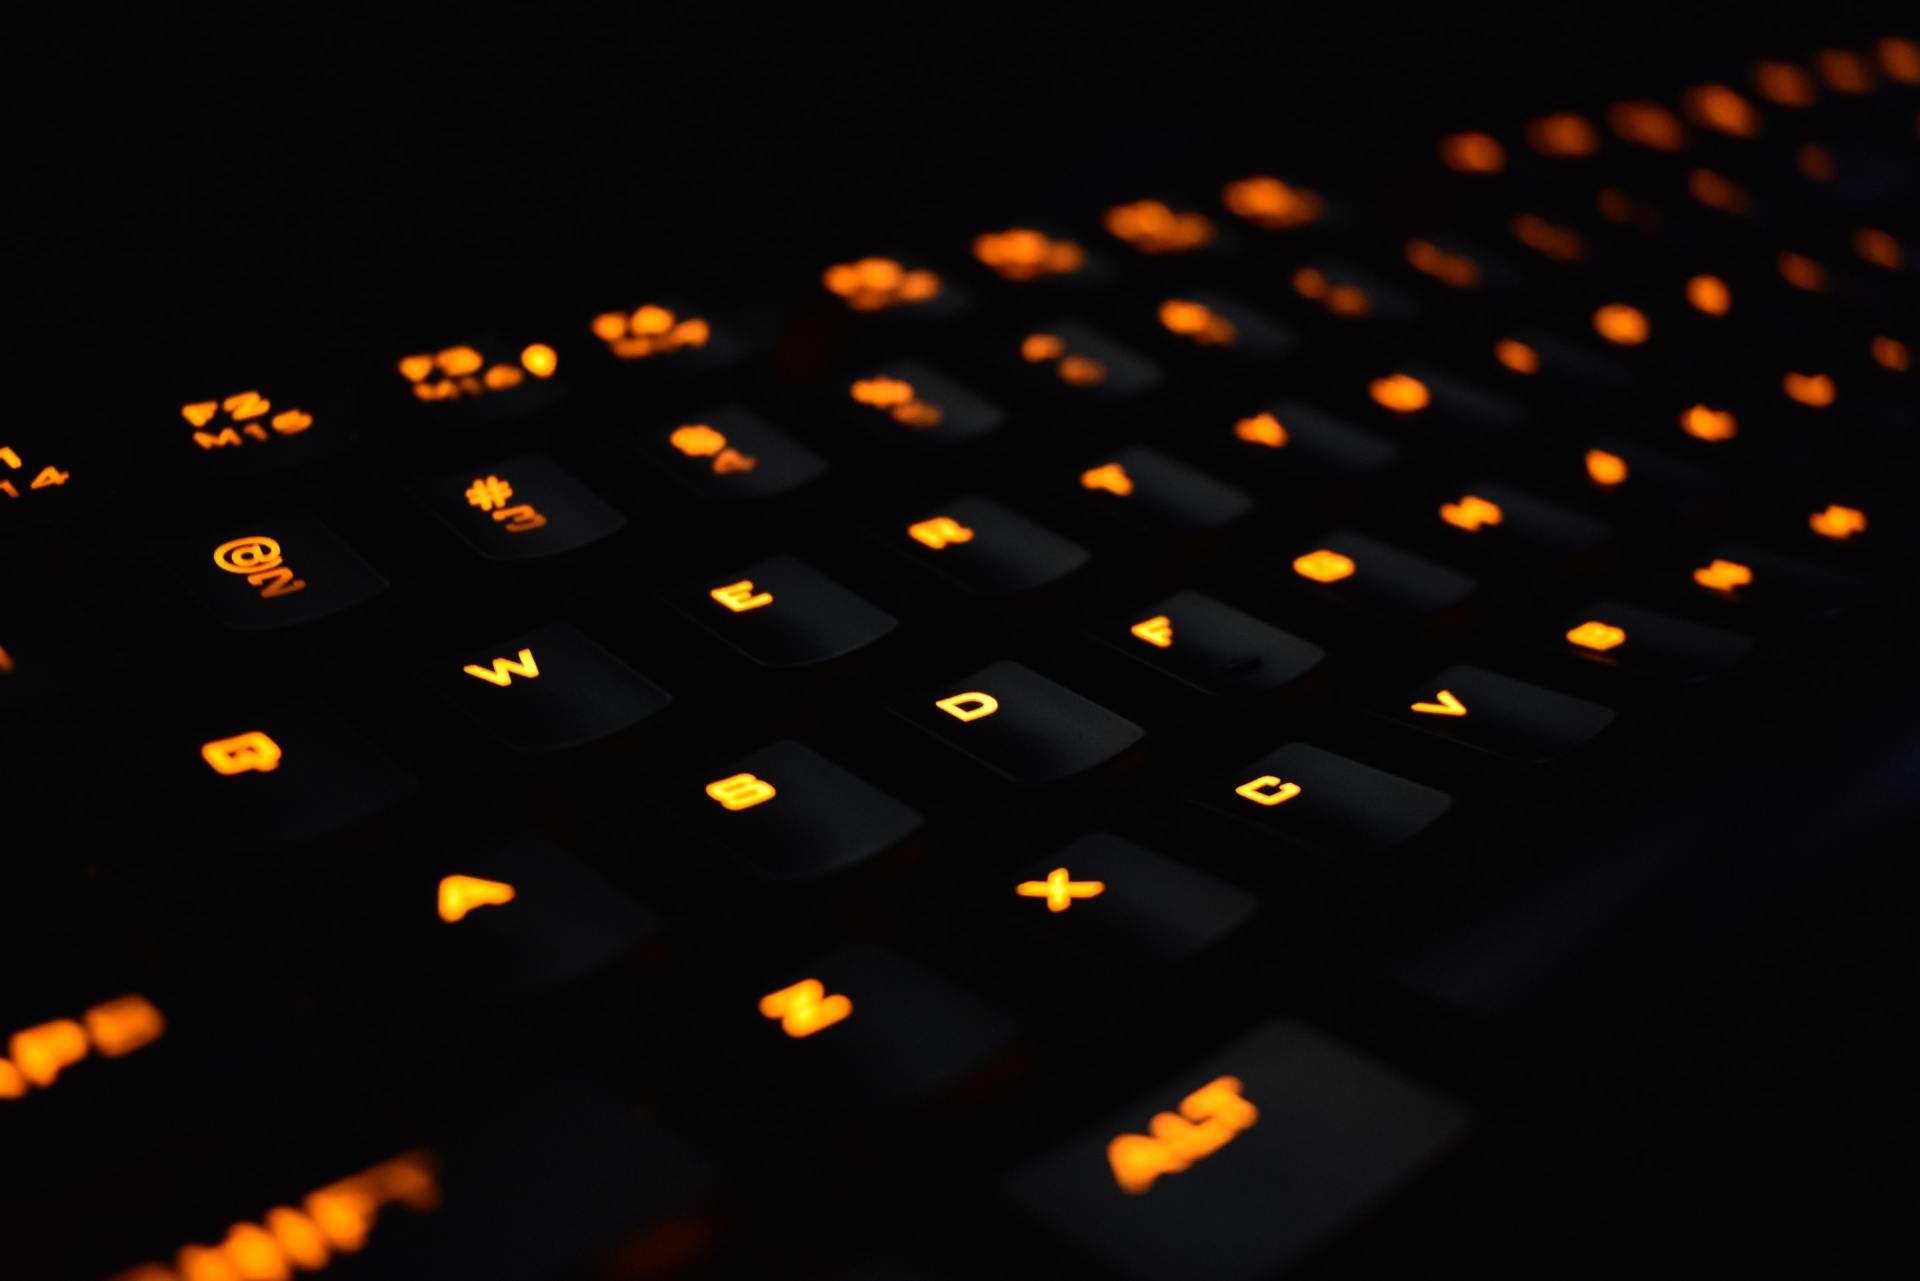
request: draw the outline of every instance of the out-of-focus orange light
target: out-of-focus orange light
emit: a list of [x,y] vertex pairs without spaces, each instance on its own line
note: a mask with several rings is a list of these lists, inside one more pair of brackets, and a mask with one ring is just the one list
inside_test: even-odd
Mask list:
[[738,811],[755,807],[772,799],[778,794],[774,785],[750,773],[740,773],[708,784],[705,788],[706,794],[729,811]]
[[1413,413],[1423,410],[1430,404],[1431,394],[1425,384],[1411,375],[1400,371],[1371,380],[1368,393],[1376,403],[1387,409],[1402,413]]
[[1408,241],[1403,250],[1409,264],[1424,274],[1455,288],[1473,288],[1479,285],[1481,277],[1479,266],[1469,257],[1444,250],[1427,240],[1415,238]]
[[484,906],[503,905],[514,900],[517,892],[514,886],[506,882],[459,874],[442,877],[438,887],[438,912],[441,919],[448,923],[459,922],[476,909]]
[[1610,303],[1597,308],[1592,317],[1593,328],[1602,338],[1621,346],[1636,346],[1645,343],[1650,336],[1650,322],[1644,313],[1631,305],[1620,303]]
[[1468,710],[1462,701],[1449,690],[1442,689],[1437,693],[1435,701],[1416,701],[1410,704],[1410,710],[1418,714],[1453,717],[1463,717],[1468,714]]
[[1180,1173],[1230,1143],[1233,1138],[1257,1122],[1259,1110],[1244,1098],[1240,1079],[1223,1075],[1182,1099],[1177,1112],[1162,1112],[1151,1118],[1147,1134],[1122,1134],[1109,1142],[1107,1152],[1110,1169],[1120,1190],[1129,1195],[1145,1194],[1161,1176]]
[[1046,361],[1059,359],[1064,353],[1064,345],[1058,337],[1052,334],[1036,333],[1023,338],[1021,345],[1021,354],[1023,359],[1030,363],[1041,363]]
[[1830,505],[1824,510],[1810,515],[1808,519],[1809,527],[1819,536],[1835,541],[1847,541],[1856,535],[1866,532],[1868,522],[1865,513],[1858,509],[1839,505]]
[[1897,373],[1904,373],[1909,370],[1911,363],[1911,354],[1907,345],[1891,337],[1882,335],[1874,338],[1871,344],[1871,353],[1874,360],[1884,368]]
[[1439,149],[1443,163],[1457,172],[1473,174],[1490,174],[1500,172],[1505,166],[1505,155],[1503,146],[1490,135],[1479,132],[1465,132],[1446,136],[1440,140]]
[[1301,576],[1320,583],[1329,584],[1351,577],[1356,571],[1355,561],[1343,554],[1326,549],[1319,549],[1296,557],[1292,563],[1293,570]]
[[1323,205],[1319,196],[1312,191],[1292,185],[1272,176],[1253,176],[1224,184],[1221,193],[1223,204],[1235,215],[1267,230],[1288,230],[1313,223],[1323,215]]
[[975,237],[972,247],[975,258],[1008,281],[1024,282],[1051,276],[1067,275],[1080,271],[1085,262],[1085,250],[1074,241],[1053,238],[1031,228],[1011,228],[999,232],[983,233]]
[[1793,251],[1783,251],[1777,258],[1778,270],[1783,279],[1795,287],[1808,292],[1825,293],[1830,289],[1829,275],[1825,267],[1816,260]]
[[1371,307],[1364,289],[1347,282],[1333,282],[1319,269],[1312,267],[1301,267],[1293,273],[1292,284],[1296,292],[1306,298],[1320,302],[1328,312],[1347,318],[1359,318],[1365,316]]
[[1610,105],[1607,112],[1607,123],[1612,132],[1623,140],[1658,151],[1678,152],[1687,146],[1687,131],[1680,119],[1666,108],[1650,100],[1621,101]]
[[975,535],[974,530],[949,517],[937,516],[908,525],[908,533],[916,541],[930,548],[938,550],[952,544],[971,542]]
[[1510,338],[1502,338],[1494,344],[1494,355],[1497,362],[1513,372],[1531,376],[1539,372],[1541,364],[1537,351],[1526,343]]
[[857,403],[880,409],[901,424],[917,429],[923,429],[938,425],[943,415],[937,406],[919,399],[912,384],[904,380],[882,375],[871,378],[857,380],[851,385],[850,394]]
[[1817,86],[1812,75],[1803,68],[1790,63],[1774,60],[1756,62],[1753,72],[1754,87],[1761,97],[1778,106],[1797,109],[1811,106],[1817,98]]
[[1585,116],[1569,112],[1559,112],[1536,118],[1529,122],[1526,129],[1529,145],[1537,152],[1544,155],[1565,158],[1589,156],[1598,150],[1600,132]]
[[1268,774],[1243,782],[1234,788],[1236,794],[1256,804],[1266,807],[1278,806],[1300,795],[1303,790],[1299,784]]
[[1751,210],[1751,197],[1744,187],[1714,170],[1702,167],[1691,170],[1688,176],[1688,193],[1699,203],[1729,215],[1746,216]]
[[1709,274],[1699,274],[1687,279],[1685,292],[1688,303],[1702,313],[1713,316],[1725,316],[1730,309],[1732,301],[1730,288],[1722,278]]
[[688,424],[676,428],[669,436],[669,444],[680,453],[690,458],[710,458],[713,474],[727,474],[753,470],[757,463],[757,458],[730,447],[726,435],[706,424]]
[[1049,912],[1056,913],[1067,911],[1074,900],[1097,897],[1105,892],[1105,883],[1098,881],[1073,881],[1067,868],[1061,867],[1052,870],[1044,881],[1027,881],[1016,884],[1016,894],[1021,897],[1046,899]]
[[419,353],[403,357],[396,363],[399,371],[409,384],[416,399],[425,402],[452,401],[511,389],[521,384],[528,372],[539,378],[549,377],[557,367],[557,354],[547,344],[535,343],[523,347],[516,364],[500,361],[489,365],[482,353],[469,345],[459,345],[431,353]]
[[1815,70],[1828,87],[1839,93],[1857,97],[1872,92],[1875,81],[1874,67],[1865,56],[1853,51],[1828,48],[1817,52],[1814,60]]
[[1824,183],[1832,181],[1837,174],[1837,163],[1831,150],[1819,144],[1810,142],[1801,144],[1795,151],[1795,164],[1799,172],[1810,181]]
[[1616,454],[1603,450],[1593,449],[1586,452],[1584,459],[1587,474],[1595,484],[1610,488],[1625,482],[1629,475],[1629,467],[1625,460]]
[[557,368],[557,354],[551,346],[541,343],[536,343],[524,347],[520,357],[523,368],[536,377],[543,378],[550,377]]
[[489,666],[466,664],[462,669],[465,674],[493,685],[504,688],[510,686],[515,675],[529,680],[539,678],[541,674],[531,650],[527,648],[520,648],[516,658],[495,657]]
[[1173,644],[1174,631],[1169,615],[1159,615],[1133,624],[1129,629],[1132,635],[1150,645],[1160,648],[1170,648]]
[[1905,257],[1903,247],[1897,239],[1885,231],[1873,228],[1858,228],[1852,235],[1852,246],[1859,257],[1876,266],[1893,271],[1901,270],[1904,265]]
[[107,1058],[117,1058],[133,1052],[157,1040],[165,1031],[165,1020],[160,1011],[144,996],[128,994],[89,1008],[82,1017],[94,1050]]
[[1728,594],[1751,584],[1754,578],[1751,568],[1738,562],[1715,558],[1709,565],[1694,569],[1692,576],[1697,585],[1708,590]]
[[1256,444],[1275,449],[1284,447],[1289,442],[1289,434],[1283,424],[1269,411],[1237,420],[1233,431],[1237,438],[1251,444]]
[[[314,420],[311,414],[294,407],[271,414],[272,403],[255,391],[244,391],[217,401],[194,402],[181,407],[181,415],[193,429],[194,442],[203,450],[243,446],[250,441],[259,442],[300,434],[312,426]],[[230,421],[216,429],[207,430],[221,413],[225,413]]]
[[1056,374],[1063,382],[1076,386],[1090,386],[1104,381],[1106,374],[1105,366],[1097,359],[1077,353],[1068,353],[1061,339],[1056,334],[1034,333],[1023,338],[1020,348],[1022,359],[1031,364],[1055,363]]
[[935,706],[952,717],[963,722],[969,722],[996,714],[1000,707],[998,700],[992,695],[977,691],[968,691],[935,700]]
[[1230,346],[1237,340],[1237,330],[1229,320],[1203,303],[1180,299],[1168,299],[1161,303],[1158,312],[1159,321],[1169,332],[1189,338],[1201,346]]
[[227,776],[251,772],[271,772],[278,769],[282,758],[282,749],[269,735],[259,731],[249,731],[233,737],[210,741],[203,745],[201,751],[203,758],[216,773]]
[[11,675],[17,670],[15,661],[2,645],[0,648],[0,675]]
[[1715,83],[1691,87],[1682,95],[1682,109],[1695,124],[1735,137],[1752,138],[1760,132],[1759,116],[1752,104],[1735,90],[1723,84]]
[[7,1040],[7,1057],[0,1059],[0,1099],[23,1097],[32,1088],[48,1088],[56,1082],[63,1071],[95,1053],[109,1059],[127,1056],[162,1037],[166,1022],[158,1009],[142,995],[128,994],[88,1008],[79,1020],[61,1018],[17,1031]]
[[1695,404],[1681,413],[1680,420],[1681,428],[1689,435],[1701,440],[1716,443],[1733,439],[1737,434],[1738,427],[1735,415],[1730,411],[1713,409],[1703,404]]
[[1801,404],[1816,408],[1824,408],[1833,404],[1837,397],[1837,387],[1833,378],[1825,373],[1807,374],[1791,371],[1783,375],[1782,389],[1789,398]]
[[644,304],[631,313],[608,312],[595,315],[589,328],[621,360],[642,360],[705,347],[712,337],[709,321],[699,317],[679,317],[671,309],[654,304]]
[[1497,526],[1503,521],[1503,513],[1499,505],[1473,495],[1466,495],[1456,502],[1443,503],[1439,509],[1440,518],[1448,524],[1465,531],[1476,532],[1485,526]]
[[1571,228],[1552,223],[1534,214],[1522,212],[1514,216],[1509,223],[1512,234],[1526,247],[1554,261],[1561,262],[1573,262],[1583,258],[1585,251],[1584,241],[1579,233]]
[[892,258],[869,257],[851,262],[831,265],[822,273],[822,281],[826,288],[854,311],[871,312],[926,303],[940,295],[943,283],[937,273],[926,269],[908,269]]
[[1875,51],[1882,71],[1891,79],[1907,85],[1920,85],[1920,43],[1908,38],[1896,36],[1885,36],[1876,42]]
[[709,594],[713,600],[732,612],[741,613],[762,608],[774,602],[774,595],[768,591],[756,591],[753,580],[741,580],[712,589]]
[[828,995],[823,984],[817,979],[810,978],[762,997],[758,1008],[765,1018],[779,1020],[782,1030],[795,1039],[811,1036],[848,1018],[854,1009],[850,998],[842,994]]
[[1104,222],[1108,232],[1139,252],[1156,255],[1186,252],[1203,247],[1212,241],[1215,232],[1211,220],[1197,211],[1177,212],[1158,200],[1142,200],[1133,203],[1114,206],[1106,212]]
[[1576,646],[1598,652],[1606,652],[1618,647],[1626,641],[1625,630],[1598,620],[1589,620],[1569,630],[1566,634],[1567,640]]
[[71,1019],[57,1019],[14,1033],[8,1043],[9,1058],[14,1069],[32,1086],[44,1088],[53,1084],[62,1071],[85,1058],[90,1048],[86,1032],[81,1023]]
[[1079,479],[1082,487],[1089,490],[1109,493],[1122,498],[1134,493],[1134,483],[1122,464],[1111,462],[1084,471]]

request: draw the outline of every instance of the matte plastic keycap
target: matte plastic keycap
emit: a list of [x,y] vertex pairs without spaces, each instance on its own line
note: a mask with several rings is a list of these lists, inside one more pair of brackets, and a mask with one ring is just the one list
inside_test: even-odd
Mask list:
[[1690,571],[1693,590],[1746,614],[1797,621],[1823,617],[1868,594],[1872,585],[1866,578],[1748,544],[1722,543],[1713,545]]
[[1424,363],[1413,363],[1391,371],[1383,370],[1367,383],[1369,412],[1373,421],[1398,423],[1411,430],[1429,426],[1469,433],[1503,432],[1517,429],[1526,423],[1527,413],[1522,404],[1486,386]]
[[914,561],[969,590],[984,595],[1006,595],[1048,587],[1085,566],[1092,556],[1085,548],[991,499],[966,495],[916,512],[886,538]]
[[1175,287],[1156,305],[1156,336],[1173,359],[1205,358],[1239,362],[1270,361],[1284,356],[1296,347],[1298,338],[1289,327],[1243,300],[1218,289]]
[[1161,367],[1140,353],[1087,324],[1073,319],[1060,318],[1013,333],[1003,342],[1002,363],[1014,370],[1028,388],[1064,401],[1103,404],[1131,401],[1157,390],[1165,379]]
[[221,473],[256,474],[300,466],[343,451],[353,443],[351,413],[343,387],[312,381],[286,381],[270,376],[204,399],[195,397],[169,411],[156,409],[156,418],[166,418],[175,456],[185,467]]
[[718,501],[765,499],[795,491],[826,474],[825,460],[753,411],[738,405],[715,406],[626,437],[628,446],[704,500]]
[[1350,530],[1339,530],[1297,547],[1293,556],[1278,568],[1288,583],[1321,599],[1367,615],[1399,623],[1421,623],[1461,607],[1477,588],[1476,581],[1465,573]]
[[1325,659],[1325,650],[1204,594],[1186,590],[1145,606],[1099,630],[1099,639],[1195,690],[1222,697],[1262,695],[1303,679]]
[[868,647],[895,631],[897,620],[801,560],[782,554],[732,572],[712,575],[674,593],[673,603],[703,628],[763,667],[790,668],[827,662]]
[[361,605],[386,589],[387,581],[321,522],[307,518],[270,518],[212,536],[175,541],[159,551],[160,559],[218,622],[235,631],[259,631],[310,623]]
[[924,821],[919,813],[800,743],[782,740],[735,760],[710,767],[701,778],[680,782],[668,801],[699,833],[765,881],[782,885],[830,875],[879,857],[916,835]]
[[435,671],[435,683],[440,692],[502,743],[518,751],[551,751],[577,746],[628,729],[669,706],[671,696],[569,624],[553,624],[445,659]]
[[1616,714],[1609,708],[1474,666],[1461,665],[1449,668],[1411,690],[1390,715],[1404,723],[1494,756],[1541,763],[1562,756],[1584,745],[1612,723]]
[[414,497],[482,557],[496,561],[524,561],[569,552],[601,540],[624,527],[627,519],[580,481],[544,455],[530,454],[447,474],[413,488]]
[[1000,661],[894,704],[894,710],[904,719],[998,775],[1016,784],[1043,784],[1081,774],[1112,761],[1142,740],[1144,729],[1019,663]]
[[1251,513],[1254,504],[1250,494],[1154,449],[1132,446],[1088,457],[1078,476],[1078,490],[1088,505],[1127,524],[1155,534],[1198,535],[1218,531]]
[[1497,482],[1482,481],[1443,493],[1436,505],[1435,526],[1450,544],[1466,551],[1482,552],[1540,566],[1560,566],[1594,554],[1612,535],[1606,523],[1567,507]]
[[1383,435],[1354,424],[1345,419],[1295,400],[1270,401],[1233,421],[1234,455],[1239,464],[1284,472],[1357,478],[1374,475],[1392,466],[1400,458],[1400,447]]
[[1264,834],[1323,854],[1376,853],[1409,842],[1444,816],[1454,804],[1449,794],[1307,744],[1293,742],[1216,779],[1195,798],[1210,808],[1250,826]]
[[1310,260],[1289,275],[1288,284],[1300,307],[1310,308],[1317,313],[1343,320],[1377,320],[1392,324],[1406,323],[1419,318],[1420,306],[1416,299],[1375,274],[1344,260],[1320,256]]
[[1408,1183],[1467,1131],[1471,1116],[1461,1105],[1309,1026],[1286,1019],[1269,1022],[1016,1170],[1004,1186],[1017,1208],[1075,1246],[1100,1268],[1137,1281],[1254,1281],[1279,1275]]
[[392,385],[421,421],[456,427],[530,418],[553,406],[565,396],[568,384],[558,374],[558,358],[552,346],[527,336],[519,343],[487,331],[442,347],[416,346],[395,363]]
[[841,417],[886,442],[918,448],[941,449],[973,443],[990,436],[1005,425],[1006,410],[971,388],[919,359],[898,359],[875,364],[844,384],[835,402]]
[[1571,653],[1585,660],[1671,683],[1692,683],[1713,677],[1741,662],[1754,647],[1749,636],[1609,599],[1586,602],[1564,618],[1563,642]]

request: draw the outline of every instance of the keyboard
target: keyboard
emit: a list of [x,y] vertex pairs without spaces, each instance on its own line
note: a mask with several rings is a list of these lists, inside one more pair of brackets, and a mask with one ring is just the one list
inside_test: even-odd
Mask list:
[[[392,336],[378,323],[297,361],[202,357],[107,386],[54,387],[65,407],[0,423],[0,776],[7,780],[0,928],[0,1246],[9,1276],[140,1281],[980,1276],[1249,1281],[1267,1277],[1620,1275],[1680,1222],[1735,1275],[1818,1253],[1811,1233],[1771,1253],[1747,1153],[1786,1154],[1793,1196],[1836,1160],[1819,1110],[1780,1108],[1769,1083],[1799,1079],[1891,1109],[1906,1077],[1874,1035],[1900,913],[1885,873],[1920,818],[1910,644],[1920,441],[1920,43],[1898,35],[1729,66],[1653,93],[1452,120],[1342,163],[1121,174],[1106,188],[1007,196],[741,284],[652,288],[645,272]],[[1829,1207],[1864,1259],[1893,1239],[1893,1138],[1869,1125],[1861,1173],[1833,1174]],[[1807,1062],[1755,1066],[1713,1019],[1791,1031]],[[1867,986],[1776,1001],[1812,959]],[[1689,1160],[1676,1133],[1736,1155]]]

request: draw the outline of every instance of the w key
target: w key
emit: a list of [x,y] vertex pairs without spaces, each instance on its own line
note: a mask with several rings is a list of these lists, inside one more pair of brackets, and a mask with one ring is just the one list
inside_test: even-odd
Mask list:
[[437,678],[443,693],[468,716],[510,748],[520,751],[554,751],[581,745],[630,728],[667,707],[673,698],[571,625],[552,624],[443,663]]

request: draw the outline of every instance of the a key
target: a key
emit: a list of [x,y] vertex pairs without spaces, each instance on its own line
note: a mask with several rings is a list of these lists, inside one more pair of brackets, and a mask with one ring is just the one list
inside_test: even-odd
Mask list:
[[623,372],[675,380],[691,380],[732,368],[757,351],[757,318],[732,308],[718,310],[695,306],[680,298],[657,298],[632,305],[604,308],[592,314],[587,326],[605,357],[604,364],[619,366]]
[[1468,1130],[1470,1115],[1462,1106],[1314,1029],[1289,1019],[1269,1022],[1016,1170],[1004,1186],[1014,1204],[1102,1267],[1137,1281],[1249,1281],[1278,1275],[1408,1183]]
[[180,403],[168,428],[173,434],[174,452],[191,465],[224,472],[257,473],[302,465],[344,450],[354,440],[346,397],[332,386],[274,380],[231,389]]
[[792,492],[820,478],[827,471],[826,461],[754,412],[739,405],[722,405],[625,437],[628,446],[702,499],[716,501],[765,499]]
[[260,631],[315,622],[362,604],[386,590],[387,581],[318,520],[291,517],[268,519],[212,536],[174,541],[159,551],[160,560],[221,624],[235,631]]
[[400,357],[393,366],[407,398],[423,419],[450,424],[488,423],[532,416],[559,402],[567,386],[558,376],[558,356],[553,346],[543,341],[510,342],[489,332],[449,346],[417,348]]
[[414,497],[482,557],[497,561],[523,561],[565,553],[597,542],[626,526],[626,518],[572,475],[543,455],[526,454],[500,462],[443,475],[413,488]]
[[1446,493],[1436,505],[1436,522],[1455,545],[1537,566],[1567,566],[1593,556],[1612,536],[1606,523],[1504,484],[1484,481]]
[[1871,591],[1868,579],[1746,543],[1716,543],[1687,571],[1690,595],[1719,603],[1742,615],[1800,621],[1828,616]]
[[782,554],[732,572],[713,575],[674,593],[671,602],[697,624],[759,665],[771,668],[789,668],[825,663],[865,649],[891,634],[898,625],[894,618],[799,559]]
[[1724,480],[1712,470],[1675,458],[1660,449],[1613,435],[1596,436],[1583,448],[1568,451],[1565,466],[1566,475],[1578,477],[1585,492],[1658,518],[1700,521],[1725,507],[1729,490]]
[[1078,473],[1078,490],[1088,506],[1149,533],[1163,535],[1200,535],[1216,532],[1249,515],[1254,502],[1246,492],[1148,447],[1129,446],[1093,457]]
[[1349,530],[1338,530],[1301,547],[1280,569],[1285,581],[1339,607],[1397,623],[1420,623],[1435,620],[1462,607],[1477,588],[1475,580],[1466,574]]
[[517,751],[553,751],[578,746],[626,730],[661,712],[672,702],[671,696],[569,624],[551,624],[445,660],[432,671],[433,683],[440,693],[500,742]]
[[1003,367],[1012,372],[1027,388],[1063,402],[1105,405],[1134,401],[1158,389],[1165,378],[1159,365],[1130,347],[1077,320],[1058,318],[1009,336],[1000,355]]
[[680,781],[666,802],[701,835],[767,883],[790,884],[844,871],[888,853],[916,834],[924,823],[919,813],[798,742],[780,741],[733,761],[709,768],[702,777]]
[[1171,358],[1191,362],[1196,359],[1247,362],[1269,361],[1285,356],[1297,346],[1297,337],[1288,327],[1242,300],[1214,288],[1184,288],[1159,300],[1154,312],[1155,334]]
[[1195,690],[1220,697],[1263,695],[1304,679],[1323,662],[1325,650],[1197,591],[1184,591],[1148,605],[1096,631],[1096,638]]
[[1006,425],[1005,409],[958,381],[920,360],[900,359],[881,363],[862,375],[845,381],[843,394],[836,398],[835,408],[842,418],[885,442],[921,448],[940,449],[973,443],[992,435]]
[[1443,792],[1304,743],[1291,743],[1212,781],[1196,798],[1210,809],[1254,828],[1263,834],[1326,855],[1373,854],[1402,845],[1428,829],[1452,808],[1452,798]]
[[1143,728],[1020,664],[1002,660],[892,705],[903,719],[1001,777],[1016,784],[1031,785],[1063,780],[1109,763],[1136,745],[1145,736]]
[[1389,711],[1393,718],[1418,729],[1495,756],[1531,762],[1544,762],[1566,755],[1587,743],[1612,723],[1615,713],[1609,708],[1473,666],[1460,665],[1446,669],[1413,689],[1401,705]]
[[1412,363],[1396,369],[1383,370],[1366,382],[1364,390],[1369,422],[1394,424],[1410,431],[1432,428],[1467,433],[1506,432],[1522,427],[1528,417],[1523,406],[1499,392],[1423,363]]
[[1562,639],[1569,652],[1585,660],[1663,681],[1683,684],[1701,681],[1720,674],[1743,660],[1754,646],[1751,637],[1608,599],[1590,601],[1566,616]]
[[1419,317],[1420,307],[1414,298],[1375,275],[1340,259],[1317,258],[1298,267],[1288,276],[1288,287],[1304,307],[1319,315],[1345,321],[1376,320],[1391,324],[1409,323]]
[[887,542],[921,565],[968,590],[983,595],[1009,595],[1052,586],[1087,565],[1091,554],[1084,548],[990,499],[966,495],[916,514],[898,530],[884,536]]
[[1316,408],[1291,400],[1273,401],[1232,421],[1231,430],[1235,463],[1287,474],[1349,478],[1367,478],[1390,468],[1400,459],[1400,448],[1386,437]]

